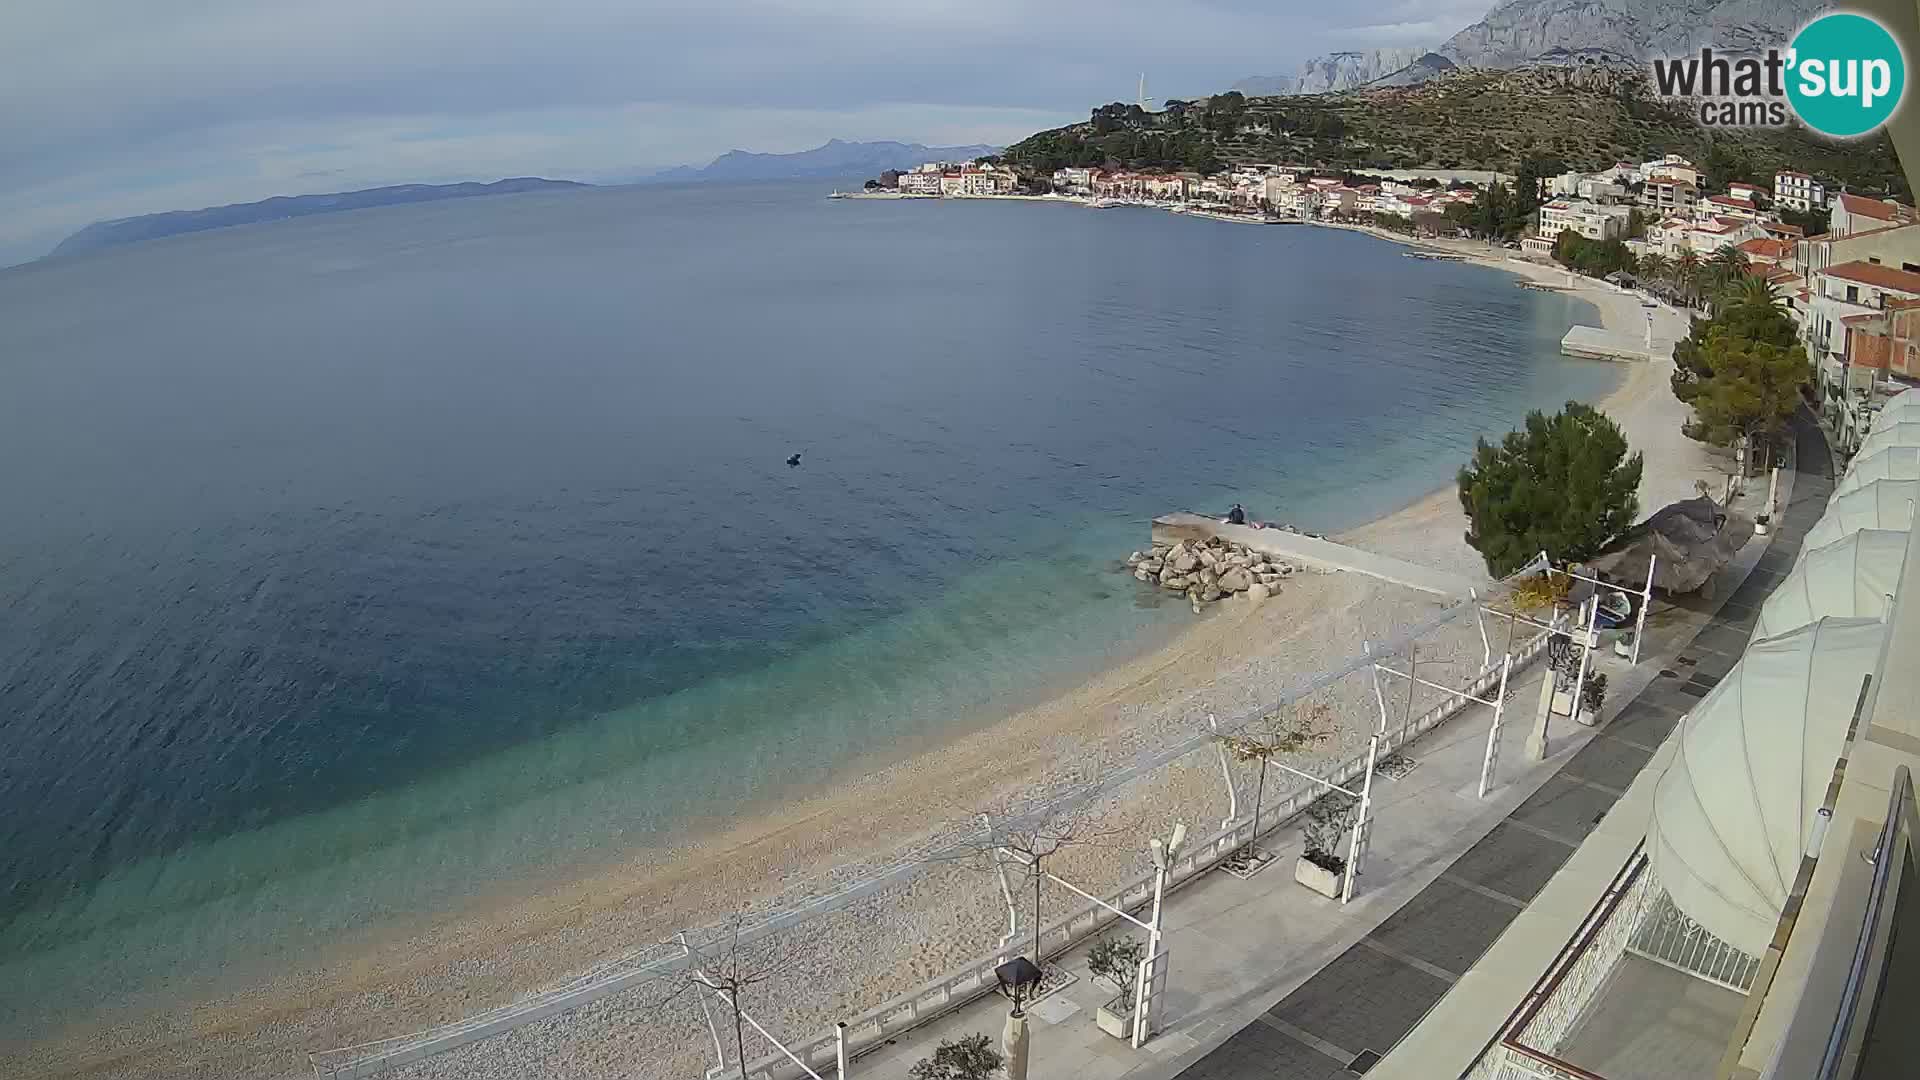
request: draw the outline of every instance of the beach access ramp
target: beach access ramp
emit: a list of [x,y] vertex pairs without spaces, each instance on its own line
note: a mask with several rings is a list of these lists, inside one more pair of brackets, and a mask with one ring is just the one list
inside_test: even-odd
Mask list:
[[1451,599],[1465,598],[1476,583],[1466,577],[1330,541],[1271,527],[1262,529],[1225,523],[1217,519],[1181,511],[1153,519],[1152,541],[1166,544],[1217,537],[1285,561],[1322,570],[1354,572]]

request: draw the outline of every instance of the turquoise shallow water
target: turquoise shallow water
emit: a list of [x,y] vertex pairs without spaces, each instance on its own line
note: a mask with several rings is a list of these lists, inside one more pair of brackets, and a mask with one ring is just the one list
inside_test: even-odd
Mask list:
[[1160,511],[1244,503],[1256,514],[1331,532],[1380,515],[1445,483],[1479,434],[1505,431],[1526,408],[1604,394],[1614,369],[1559,357],[1556,342],[1585,305],[1518,289],[1491,269],[1405,260],[1394,245],[1336,230],[1243,227],[1139,211],[989,203],[826,201],[814,185],[518,196],[363,212],[192,236],[0,273],[0,538],[0,920],[0,1032],[16,1033],[139,987],[189,994],[294,958],[344,932],[448,909],[500,882],[629,851],[677,824],[811,787],[873,748],[934,740],[1190,619],[1184,607],[1154,607],[1112,568]]

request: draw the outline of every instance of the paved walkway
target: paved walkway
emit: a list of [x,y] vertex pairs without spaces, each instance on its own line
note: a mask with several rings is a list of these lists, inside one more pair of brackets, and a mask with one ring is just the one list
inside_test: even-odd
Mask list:
[[[1308,893],[1287,872],[1301,845],[1291,828],[1265,842],[1281,859],[1248,881],[1213,872],[1169,897],[1166,921],[1171,964],[1165,1031],[1137,1051],[1097,1030],[1092,1014],[1110,994],[1091,983],[1082,949],[1062,960],[1080,979],[1033,1007],[1031,1077],[1148,1080],[1191,1078],[1341,1078],[1363,1053],[1385,1053],[1438,1001],[1558,868],[1645,763],[1685,709],[1733,665],[1762,598],[1792,564],[1792,548],[1823,507],[1831,481],[1802,483],[1798,476],[1772,549],[1752,544],[1726,576],[1745,580],[1711,621],[1713,602],[1656,606],[1639,668],[1604,659],[1616,702],[1630,702],[1602,729],[1555,727],[1548,761],[1528,761],[1523,744],[1543,673],[1537,664],[1516,681],[1512,700],[1519,704],[1500,749],[1499,785],[1485,801],[1475,797],[1489,711],[1476,706],[1416,743],[1410,752],[1420,764],[1404,778],[1375,784],[1378,814],[1370,858],[1354,903],[1343,906]],[[901,1078],[942,1039],[1001,1029],[1006,1003],[989,997],[859,1058],[850,1071],[855,1078]],[[1815,450],[1800,455],[1828,471],[1824,445],[1815,434]]]
[[1453,600],[1464,599],[1476,584],[1464,576],[1334,542],[1281,529],[1231,525],[1214,518],[1184,512],[1165,515],[1153,520],[1153,541],[1167,543],[1215,536],[1289,562],[1326,570],[1355,572]]
[[1694,633],[1684,649],[1549,780],[1420,893],[1320,972],[1179,1074],[1185,1080],[1333,1080],[1365,1073],[1425,1016],[1541,889],[1619,799],[1678,722],[1738,662],[1764,599],[1792,567],[1802,538],[1823,512],[1833,487],[1827,442],[1808,418],[1796,423],[1796,475],[1780,526],[1741,583]]

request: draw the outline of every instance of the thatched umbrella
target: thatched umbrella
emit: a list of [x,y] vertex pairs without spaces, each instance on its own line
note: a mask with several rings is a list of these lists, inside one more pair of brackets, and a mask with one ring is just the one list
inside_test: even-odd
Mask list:
[[1754,534],[1754,522],[1744,515],[1730,512],[1705,496],[1669,504],[1626,532],[1588,563],[1617,581],[1635,584],[1646,581],[1649,558],[1655,559],[1654,586],[1671,594],[1694,592],[1707,583],[1718,570],[1728,564]]

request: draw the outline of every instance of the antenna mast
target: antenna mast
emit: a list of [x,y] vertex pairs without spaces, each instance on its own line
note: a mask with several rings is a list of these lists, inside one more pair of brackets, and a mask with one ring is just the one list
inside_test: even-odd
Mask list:
[[1147,109],[1146,82],[1146,76],[1144,72],[1139,75],[1137,95],[1137,102],[1139,106],[1143,111]]

